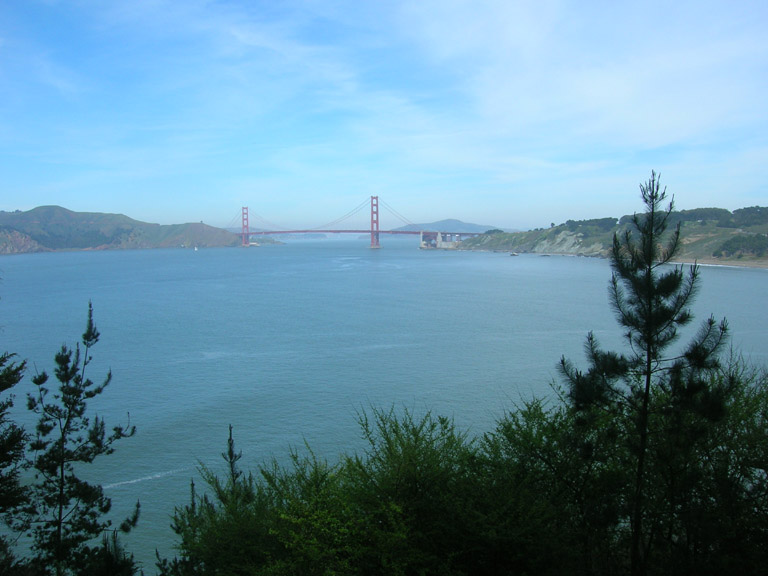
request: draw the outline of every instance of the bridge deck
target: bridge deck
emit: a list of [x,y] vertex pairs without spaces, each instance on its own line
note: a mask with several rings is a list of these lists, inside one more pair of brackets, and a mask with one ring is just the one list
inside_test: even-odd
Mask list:
[[248,235],[266,235],[289,234],[312,234],[335,233],[380,234],[407,235],[434,234],[439,233],[445,235],[460,235],[465,236],[472,235],[474,236],[482,234],[478,232],[454,232],[432,231],[427,230],[421,231],[389,230],[373,230],[368,229],[350,230],[321,230],[315,229],[313,230],[292,230],[270,231],[249,231]]

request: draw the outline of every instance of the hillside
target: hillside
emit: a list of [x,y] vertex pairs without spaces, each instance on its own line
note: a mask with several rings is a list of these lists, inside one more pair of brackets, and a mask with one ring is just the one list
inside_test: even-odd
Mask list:
[[235,246],[241,241],[239,237],[227,231],[200,223],[193,223],[173,225],[163,225],[140,222],[123,215],[111,214],[74,212],[58,206],[43,206],[24,212],[0,212],[0,254],[66,250],[144,249],[149,248]]
[[[680,221],[682,246],[678,260],[739,265],[768,265],[768,208],[756,206],[732,211],[716,208],[705,208],[673,212],[671,218],[673,225]],[[472,250],[506,251],[520,253],[561,254],[604,257],[608,255],[614,233],[623,231],[631,220],[632,216],[625,216],[620,219],[604,218],[577,221],[569,220],[563,224],[546,229],[539,229],[525,232],[505,233],[498,231],[466,240],[462,244],[461,249]]]

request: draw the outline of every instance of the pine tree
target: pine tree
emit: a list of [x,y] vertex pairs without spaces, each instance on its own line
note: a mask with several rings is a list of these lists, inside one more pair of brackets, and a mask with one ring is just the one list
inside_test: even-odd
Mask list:
[[[0,514],[5,522],[14,528],[18,517],[14,512],[26,501],[26,492],[19,480],[19,475],[24,463],[24,449],[27,441],[25,431],[10,418],[9,412],[13,405],[13,396],[9,394],[0,401]],[[15,354],[5,352],[0,355],[0,394],[7,393],[17,384],[21,381],[26,364],[24,361],[14,362]],[[0,535],[0,573],[6,565],[12,563],[13,559],[5,538]]]
[[[13,406],[13,397],[9,395],[0,401],[0,513],[4,514],[23,500],[24,496],[23,490],[19,483],[19,473],[24,453],[25,435],[23,429],[10,419],[9,411]],[[26,363],[22,361],[18,363],[13,361],[15,354],[3,352],[0,356],[0,393],[9,392],[22,378]]]
[[[687,269],[671,264],[680,243],[680,223],[668,234],[672,200],[665,209],[666,188],[662,189],[659,178],[653,171],[650,179],[639,187],[646,212],[634,216],[630,226],[622,233],[615,233],[611,255],[612,277],[609,291],[610,301],[620,325],[624,328],[629,352],[619,353],[602,350],[593,334],[589,334],[585,347],[590,365],[586,373],[579,372],[566,358],[561,361],[561,369],[567,380],[570,402],[576,410],[586,413],[592,409],[607,410],[624,425],[626,442],[633,459],[632,484],[626,495],[630,532],[630,560],[632,575],[646,575],[653,542],[654,526],[646,526],[648,511],[648,495],[652,488],[648,478],[648,459],[652,443],[668,441],[657,427],[654,410],[662,417],[670,413],[695,412],[716,419],[722,412],[722,396],[709,376],[719,367],[718,352],[726,340],[727,328],[725,321],[718,324],[710,317],[687,347],[680,354],[670,355],[670,347],[678,338],[678,330],[692,321],[689,306],[698,288],[699,270],[696,263]],[[666,406],[653,402],[656,393],[668,399]]]
[[[32,486],[33,522],[33,547],[39,561],[52,568],[55,575],[60,576],[87,564],[99,549],[88,546],[89,541],[102,535],[112,524],[103,517],[111,510],[111,500],[104,495],[101,486],[86,482],[77,476],[82,465],[92,463],[97,457],[113,453],[115,441],[134,435],[134,426],[116,426],[107,434],[105,421],[96,415],[92,420],[87,411],[89,400],[101,394],[111,381],[111,370],[99,386],[86,377],[86,369],[92,360],[91,349],[98,342],[100,335],[93,321],[93,306],[89,303],[87,326],[82,336],[82,349],[79,343],[73,350],[64,345],[55,357],[56,368],[54,374],[59,383],[57,393],[51,394],[46,386],[48,375],[44,372],[34,376],[33,381],[37,388],[35,395],[28,395],[28,408],[38,416],[36,435],[29,446],[34,453],[32,464],[35,472],[35,482]],[[138,502],[134,514],[119,527],[126,532],[138,522]]]

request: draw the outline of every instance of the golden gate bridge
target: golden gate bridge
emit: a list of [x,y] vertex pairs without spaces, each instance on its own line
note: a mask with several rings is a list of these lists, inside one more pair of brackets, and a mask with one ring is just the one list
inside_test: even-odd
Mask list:
[[[343,216],[327,224],[312,229],[284,229],[251,231],[250,227],[248,207],[242,207],[242,246],[246,247],[251,245],[251,236],[268,236],[288,234],[310,234],[314,233],[337,234],[349,234],[370,235],[370,248],[380,248],[380,235],[384,234],[395,235],[419,235],[421,248],[444,248],[455,247],[463,238],[476,236],[480,234],[476,232],[459,232],[424,230],[381,230],[379,218],[379,196],[370,196],[370,228],[346,229],[334,228],[339,224],[357,214],[368,205],[368,199]],[[412,223],[382,201],[386,209],[406,224],[413,225]]]

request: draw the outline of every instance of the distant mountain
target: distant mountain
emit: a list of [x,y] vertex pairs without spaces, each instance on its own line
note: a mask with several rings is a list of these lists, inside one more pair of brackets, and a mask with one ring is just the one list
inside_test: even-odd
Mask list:
[[[678,261],[698,261],[702,263],[744,264],[768,265],[768,208],[756,206],[730,211],[718,208],[704,208],[674,212],[670,216],[670,225],[681,224],[681,244]],[[605,257],[609,255],[614,233],[624,230],[633,216],[625,216],[619,219],[611,217],[577,221],[569,220],[557,226],[524,232],[488,234],[465,240],[459,249],[470,250],[506,251],[519,253],[564,254]]]
[[146,248],[235,246],[241,241],[239,237],[225,230],[198,223],[163,225],[141,222],[120,214],[74,212],[58,206],[43,206],[28,211],[0,212],[0,254],[65,250],[140,249]]
[[399,231],[426,231],[449,232],[482,233],[495,228],[492,226],[467,223],[454,219],[448,219],[435,222],[420,224],[412,224],[393,229]]

